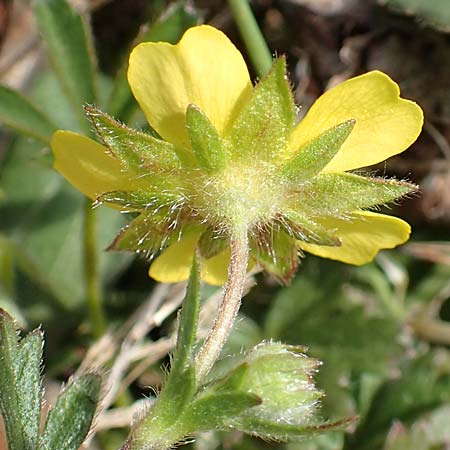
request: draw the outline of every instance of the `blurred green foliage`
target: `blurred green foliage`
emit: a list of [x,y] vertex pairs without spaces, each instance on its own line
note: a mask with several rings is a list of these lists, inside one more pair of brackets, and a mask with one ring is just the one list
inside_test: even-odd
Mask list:
[[[444,450],[450,443],[450,341],[431,339],[434,325],[450,327],[449,318],[443,313],[448,306],[449,265],[425,263],[393,251],[382,255],[371,265],[355,268],[309,256],[303,261],[296,278],[290,286],[280,287],[258,276],[259,283],[245,299],[241,316],[224,351],[225,356],[250,348],[263,339],[310,347],[309,354],[323,362],[316,377],[319,386],[326,394],[322,406],[323,417],[338,418],[359,415],[361,419],[347,432],[337,431],[303,441],[284,444],[220,432],[199,436],[193,445],[198,450],[226,449],[243,450],[261,449],[300,450]],[[0,121],[27,136],[9,136],[0,164],[0,305],[16,317],[22,327],[32,328],[41,322],[48,331],[47,360],[52,375],[63,379],[81,359],[80,351],[92,343],[86,336],[86,294],[82,243],[84,199],[54,171],[47,142],[54,128],[84,130],[87,124],[73,105],[75,101],[94,101],[89,87],[81,98],[73,99],[74,78],[71,85],[62,86],[54,71],[46,69],[35,79],[27,100],[4,87],[0,87]],[[148,293],[150,283],[146,277],[147,263],[127,255],[102,252],[100,260],[100,280],[104,290],[106,310],[110,325],[122,324]],[[133,125],[145,123],[125,80],[126,60],[114,79],[101,73],[92,62],[98,105],[122,120]],[[163,18],[138,35],[135,40],[165,40],[175,43],[186,28],[201,20],[201,13],[180,3],[166,11]],[[447,1],[391,0],[382,2],[448,30],[450,9]],[[98,208],[98,250],[103,250],[128,218],[113,210]],[[117,432],[113,429],[101,437],[105,450],[116,448]],[[51,23],[43,13],[41,19],[49,34],[61,35],[60,23]],[[168,334],[173,327],[174,314],[155,333],[155,338]],[[432,228],[422,231],[425,240],[435,237]],[[68,15],[68,23],[76,27],[80,17]],[[56,71],[81,75],[69,67],[60,67]],[[224,367],[231,365],[232,357],[221,362]],[[140,386],[136,385],[135,398],[141,397]],[[64,50],[55,48],[54,55]]]

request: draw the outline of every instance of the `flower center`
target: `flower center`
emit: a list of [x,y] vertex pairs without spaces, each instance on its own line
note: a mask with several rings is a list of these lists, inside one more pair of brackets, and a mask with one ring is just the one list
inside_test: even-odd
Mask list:
[[258,223],[267,221],[275,214],[282,190],[275,180],[272,166],[263,162],[258,162],[251,165],[237,163],[229,166],[220,174],[208,182],[205,188],[211,201],[207,206],[209,210],[215,210],[216,219],[233,228],[243,226],[249,228]]

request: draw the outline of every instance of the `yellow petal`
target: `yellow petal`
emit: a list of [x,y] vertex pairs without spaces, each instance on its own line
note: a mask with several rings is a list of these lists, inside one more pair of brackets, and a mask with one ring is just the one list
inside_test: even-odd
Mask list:
[[185,117],[186,109],[189,104],[194,104],[201,108],[218,130],[222,134],[243,103],[250,94],[252,87],[246,64],[241,54],[223,33],[212,27],[204,25],[190,28],[176,46],[166,43],[142,43],[133,50],[130,56],[128,75],[128,80],[134,95],[152,127],[166,140],[178,146],[188,146],[188,138],[185,127]]
[[53,134],[50,144],[54,155],[54,166],[70,183],[87,196],[94,200],[100,195],[107,192],[133,187],[134,183],[130,180],[130,176],[122,172],[120,164],[118,160],[108,154],[106,148],[94,141],[84,136],[68,131],[58,131]]
[[201,233],[192,233],[182,237],[180,240],[172,244],[159,256],[155,260],[150,267],[149,272],[149,276],[160,282],[169,283],[184,281],[188,279],[190,274],[194,253]]
[[228,249],[211,258],[206,260],[202,260],[201,265],[201,278],[207,283],[211,285],[223,285],[227,280],[228,272],[228,268],[230,261],[230,250]]
[[358,212],[353,215],[354,218],[350,220],[328,219],[320,222],[323,226],[336,229],[336,236],[340,238],[343,244],[339,247],[323,246],[307,244],[303,242],[299,242],[300,247],[306,251],[322,257],[336,260],[355,265],[362,265],[371,261],[381,249],[388,249],[393,248],[407,241],[410,234],[410,225],[398,218],[381,214],[369,212]]
[[308,142],[327,130],[349,119],[356,119],[356,125],[340,150],[325,168],[325,172],[340,172],[373,165],[403,151],[413,143],[420,133],[423,122],[423,114],[421,109],[416,103],[399,98],[399,86],[385,74],[378,71],[373,71],[346,81],[325,93],[314,103],[303,120],[299,124],[292,134],[290,144],[291,151],[295,151]]

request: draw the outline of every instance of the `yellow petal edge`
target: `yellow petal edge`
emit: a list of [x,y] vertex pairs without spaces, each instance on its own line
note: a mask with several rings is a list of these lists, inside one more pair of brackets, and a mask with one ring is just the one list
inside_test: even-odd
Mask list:
[[221,134],[224,131],[250,93],[252,87],[247,67],[241,54],[224,33],[210,26],[204,25],[188,29],[178,44],[174,45],[163,42],[154,43],[150,42],[139,44],[131,53],[129,62],[128,79],[133,93],[151,126],[166,140],[176,145],[184,147],[189,146],[188,138],[185,126],[185,117],[186,109],[189,104],[195,104],[203,110]]
[[401,152],[408,148],[417,138],[420,133],[423,123],[423,113],[420,107],[414,102],[400,98],[400,91],[398,86],[390,77],[379,71],[373,71],[348,80],[331,89],[322,95],[312,106],[302,121],[298,124],[291,137],[290,144],[291,152],[295,152],[308,142],[328,130],[341,123],[350,119],[356,119],[355,127],[336,155],[325,168],[324,172],[341,172],[373,165]]
[[370,212],[359,212],[354,214],[353,218],[348,220],[329,219],[320,223],[336,230],[336,235],[341,238],[342,243],[341,247],[322,246],[307,244],[300,241],[299,245],[303,250],[321,257],[332,259],[355,265],[363,265],[373,260],[373,259],[380,250],[393,248],[405,242],[409,239],[411,229],[408,223],[398,218],[381,214]]
[[[157,257],[150,267],[149,272],[149,276],[160,282],[169,283],[179,282],[187,280],[189,276],[195,251],[200,235],[197,233],[184,236],[178,241],[172,244]],[[207,283],[213,285],[223,285],[227,279],[227,270],[230,258],[230,250],[226,250],[207,260],[201,259],[201,279]]]
[[105,147],[98,143],[84,136],[73,132],[60,130],[55,132],[50,143],[54,156],[54,167],[75,187],[91,199],[95,200],[99,195],[124,188],[131,189],[134,185],[130,180],[130,175],[122,172],[119,161],[110,155]]

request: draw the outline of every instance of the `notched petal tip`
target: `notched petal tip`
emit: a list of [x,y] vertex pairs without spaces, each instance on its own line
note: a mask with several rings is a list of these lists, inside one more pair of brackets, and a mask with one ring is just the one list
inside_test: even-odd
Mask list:
[[165,140],[182,147],[190,146],[185,127],[185,114],[187,106],[191,103],[198,105],[205,113],[221,134],[234,115],[236,108],[251,91],[252,87],[248,71],[243,57],[231,41],[220,31],[210,26],[203,25],[188,29],[177,45],[160,42],[156,43],[149,42],[140,44],[132,51],[129,62],[128,79],[133,93],[150,123]]
[[417,138],[421,131],[423,123],[423,113],[420,107],[412,101],[401,98],[399,86],[387,75],[379,71],[373,71],[348,80],[324,93],[312,106],[305,117],[299,124],[292,134],[290,144],[292,149],[298,148],[315,138],[325,131],[350,118],[357,120],[354,129],[339,151],[324,170],[328,172],[341,172],[369,166],[382,161],[407,149]]

